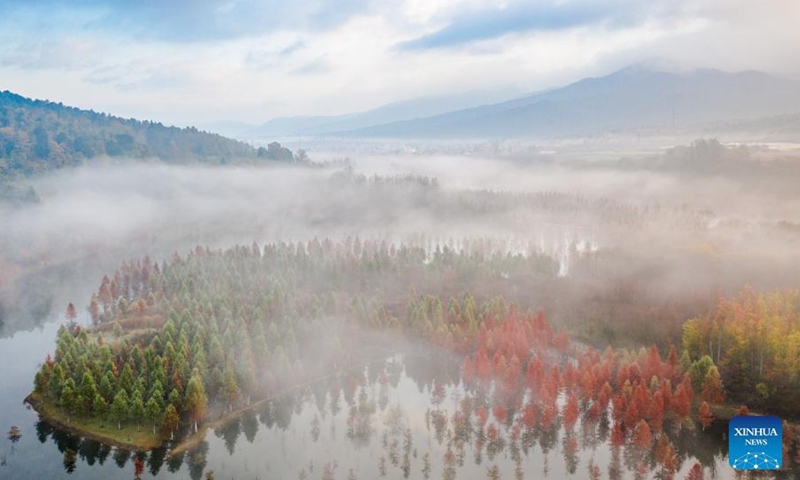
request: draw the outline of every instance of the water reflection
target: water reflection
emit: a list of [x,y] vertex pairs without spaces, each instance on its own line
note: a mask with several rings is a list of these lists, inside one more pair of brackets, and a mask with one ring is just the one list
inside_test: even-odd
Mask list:
[[[301,391],[289,392],[261,404],[235,421],[206,434],[206,440],[183,454],[169,455],[168,446],[143,454],[117,449],[55,429],[41,420],[35,426],[36,437],[42,444],[53,443],[61,455],[64,472],[72,474],[111,463],[119,469],[119,478],[154,476],[169,478],[187,473],[194,480],[202,479],[212,469],[218,478],[425,478],[455,479],[460,478],[660,478],[682,478],[697,461],[702,465],[707,478],[738,478],[726,464],[727,446],[724,440],[725,424],[719,421],[704,431],[670,431],[654,455],[640,455],[632,445],[615,442],[611,420],[606,412],[596,417],[584,415],[568,428],[560,417],[547,424],[525,425],[523,412],[492,406],[491,392],[463,390],[458,363],[445,355],[422,354],[418,351],[396,356],[358,371],[322,382]],[[777,478],[797,478],[798,466],[792,462],[790,471],[778,473]]]

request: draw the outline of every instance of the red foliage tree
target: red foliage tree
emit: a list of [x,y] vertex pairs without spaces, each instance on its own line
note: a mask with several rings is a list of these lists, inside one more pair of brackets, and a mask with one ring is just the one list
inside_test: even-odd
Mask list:
[[506,388],[513,391],[518,386],[520,379],[522,370],[521,365],[519,359],[516,355],[512,355],[511,359],[509,362],[508,367],[505,378]]
[[659,351],[656,345],[652,345],[648,353],[648,354],[643,373],[643,377],[648,381],[654,376],[660,376],[662,368],[662,362]]
[[623,385],[624,385],[626,381],[630,380],[630,367],[627,363],[620,366],[617,372],[616,380],[615,384],[617,389],[621,389]]
[[482,381],[486,381],[490,379],[492,374],[492,366],[490,362],[485,348],[481,347],[476,354],[475,361],[475,366],[476,372],[478,376]]
[[671,383],[669,379],[664,379],[661,384],[659,391],[660,392],[664,407],[664,411],[666,412],[670,410],[672,405],[672,392]]
[[541,384],[543,376],[543,365],[538,356],[539,355],[534,354],[528,363],[526,374],[526,381],[528,386],[532,391],[537,392]]
[[573,429],[578,418],[579,414],[579,410],[578,399],[574,392],[570,392],[563,410],[563,414],[565,428],[569,431]]
[[665,479],[672,478],[672,476],[677,469],[679,465],[680,461],[676,453],[674,445],[670,442],[667,446],[663,455],[663,459],[661,462],[663,471],[665,475],[664,476]]
[[685,373],[683,378],[682,383],[690,402],[692,401],[694,393],[694,388],[690,373]]
[[652,444],[653,438],[651,430],[648,424],[645,420],[640,420],[636,426],[633,433],[633,444],[637,447],[643,450],[649,449]]
[[657,442],[654,456],[657,463],[661,464],[664,479],[671,476],[677,468],[679,459],[676,454],[674,446],[666,435],[662,435]]
[[637,363],[633,363],[630,367],[629,372],[629,379],[631,382],[631,384],[641,383],[643,379],[641,369]]
[[591,404],[587,410],[587,416],[592,419],[596,419],[599,417],[602,410],[601,409],[600,403],[596,400],[591,403]]
[[110,286],[110,281],[107,276],[104,276],[98,294],[99,299],[104,309],[108,309],[113,301],[113,297],[111,293]]
[[523,412],[522,421],[524,425],[528,428],[532,428],[536,425],[537,421],[537,414],[538,416],[537,408],[535,404],[531,402],[526,405]]
[[492,361],[496,377],[501,379],[505,377],[507,373],[508,363],[505,355],[498,351],[494,355]]
[[714,417],[711,412],[709,404],[705,400],[700,406],[698,412],[698,419],[704,429],[711,425],[714,419]]
[[140,479],[145,471],[145,465],[143,460],[138,456],[136,456],[133,461],[134,469],[134,479]]
[[636,402],[632,401],[628,407],[625,414],[625,424],[626,428],[633,428],[638,423],[641,418],[638,406]]
[[548,378],[545,382],[550,386],[552,392],[557,393],[561,389],[562,385],[562,380],[561,373],[559,367],[554,365],[551,369]]
[[677,369],[678,363],[679,363],[679,359],[675,345],[670,345],[670,351],[668,355],[667,363],[671,368],[671,372],[668,372],[669,376],[671,377]]
[[647,389],[644,385],[640,384],[634,389],[633,400],[639,409],[640,415],[642,415],[647,412],[648,407],[652,400],[652,396],[649,389]]
[[573,388],[580,382],[581,376],[578,370],[570,363],[567,366],[562,377],[563,378],[564,386],[569,389]]
[[688,473],[685,477],[685,480],[704,480],[704,475],[702,465],[699,463],[695,463]]
[[542,426],[546,427],[550,427],[558,416],[558,409],[555,400],[548,398],[547,401],[542,401],[541,417],[540,422]]
[[591,370],[584,371],[581,381],[581,393],[584,399],[591,399],[595,397],[596,393],[596,384],[594,376]]
[[65,314],[65,316],[67,320],[69,325],[74,325],[75,321],[77,317],[77,312],[75,307],[73,303],[70,302],[67,307]]
[[484,426],[487,420],[488,416],[488,414],[485,407],[481,405],[477,410],[476,408],[476,416],[478,423],[479,426]]
[[508,418],[508,411],[506,407],[502,404],[498,404],[493,407],[493,413],[495,418],[501,423],[505,423]]
[[686,389],[684,384],[680,384],[677,389],[672,402],[672,408],[676,415],[679,421],[688,417],[691,407],[691,398]]
[[653,400],[650,405],[649,415],[649,422],[654,433],[659,433],[663,430],[664,412],[664,404],[661,392],[659,391],[653,396]]
[[474,367],[472,362],[469,357],[465,357],[462,368],[462,376],[464,381],[467,385],[472,383],[475,373]]
[[612,397],[612,417],[616,420],[621,420],[625,415],[627,408],[627,403],[624,396],[621,394],[617,394]]
[[553,337],[552,343],[554,348],[560,352],[564,354],[567,350],[569,345],[569,339],[568,335],[566,331],[561,331]]
[[99,306],[98,301],[96,295],[94,295],[91,300],[89,308],[89,312],[93,323],[96,324],[99,322]]
[[601,410],[605,410],[608,406],[613,394],[613,390],[609,383],[605,382],[597,395],[597,402],[599,403]]

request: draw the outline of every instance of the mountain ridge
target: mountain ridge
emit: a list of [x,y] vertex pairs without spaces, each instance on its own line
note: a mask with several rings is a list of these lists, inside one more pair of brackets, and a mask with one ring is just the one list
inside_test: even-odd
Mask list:
[[471,91],[454,94],[424,96],[385,104],[368,110],[338,115],[319,115],[279,117],[271,119],[240,134],[245,136],[250,135],[291,136],[318,135],[338,131],[347,131],[397,121],[409,120],[499,101],[511,98],[519,94],[519,90],[506,87],[491,90]]
[[487,136],[491,137],[587,135],[612,131],[651,128],[669,129],[676,122],[700,123],[733,118],[739,119],[761,117],[800,112],[800,82],[782,79],[757,71],[728,72],[712,69],[699,69],[679,73],[669,72],[633,65],[600,77],[588,77],[561,87],[498,103],[449,112],[420,119],[401,121],[349,131],[329,132],[335,135],[361,137],[432,137]]

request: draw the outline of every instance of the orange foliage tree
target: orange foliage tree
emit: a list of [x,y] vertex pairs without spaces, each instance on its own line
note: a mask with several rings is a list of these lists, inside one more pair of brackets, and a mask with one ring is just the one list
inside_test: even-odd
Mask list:
[[714,419],[713,413],[712,415],[709,404],[705,400],[699,407],[698,415],[698,419],[702,426],[704,430],[711,425]]

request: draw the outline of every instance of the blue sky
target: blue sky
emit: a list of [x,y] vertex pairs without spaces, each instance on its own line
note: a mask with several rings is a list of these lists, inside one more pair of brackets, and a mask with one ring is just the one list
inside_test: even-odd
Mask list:
[[233,0],[3,0],[0,4],[0,87],[38,98],[46,98],[86,108],[180,124],[230,120],[258,123],[280,115],[333,114],[362,110],[398,100],[472,90],[510,89],[533,91],[608,72],[634,62],[659,58],[684,67],[713,67],[729,70],[758,69],[789,77],[800,77],[800,36],[793,22],[800,17],[800,2],[792,0],[610,0],[500,0],[305,0],[283,1]]

